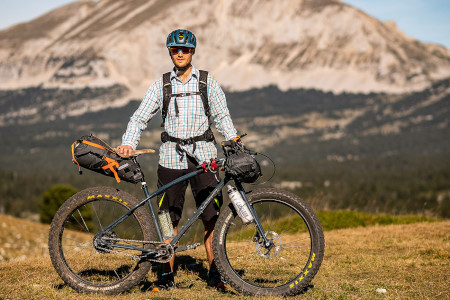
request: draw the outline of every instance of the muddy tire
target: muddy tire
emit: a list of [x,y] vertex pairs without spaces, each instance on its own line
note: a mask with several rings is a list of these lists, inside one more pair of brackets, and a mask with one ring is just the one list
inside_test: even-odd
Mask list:
[[256,226],[253,222],[248,225],[244,225],[231,204],[221,212],[215,227],[213,241],[213,248],[216,265],[225,282],[229,283],[236,290],[247,295],[268,296],[291,296],[299,294],[307,288],[319,269],[324,255],[324,239],[322,227],[319,220],[313,211],[302,199],[291,193],[274,189],[261,189],[251,192],[248,196],[249,201],[257,213],[268,239],[272,241],[271,247],[264,247],[262,240],[257,234]]
[[[139,203],[134,197],[123,191],[108,187],[97,187],[83,190],[72,196],[59,209],[52,220],[48,241],[50,257],[55,270],[67,285],[80,292],[104,294],[116,294],[124,292],[137,285],[145,276],[151,267],[150,262],[132,259],[141,253],[134,250],[122,249],[95,243],[94,238],[95,234],[100,231],[137,204]],[[110,232],[110,238],[128,239],[127,244],[139,245],[139,242],[128,242],[130,240],[157,241],[154,226],[147,207],[143,205]],[[139,246],[147,248],[142,242]]]

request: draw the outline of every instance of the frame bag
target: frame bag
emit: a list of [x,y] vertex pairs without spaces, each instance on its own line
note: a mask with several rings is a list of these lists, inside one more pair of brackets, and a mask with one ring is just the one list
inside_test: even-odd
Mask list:
[[87,136],[83,136],[72,144],[72,158],[74,163],[78,165],[80,174],[82,173],[80,167],[108,176],[114,177],[118,183],[122,180],[132,183],[140,182],[143,177],[139,164],[134,160],[120,157],[110,146],[97,137],[92,135]]

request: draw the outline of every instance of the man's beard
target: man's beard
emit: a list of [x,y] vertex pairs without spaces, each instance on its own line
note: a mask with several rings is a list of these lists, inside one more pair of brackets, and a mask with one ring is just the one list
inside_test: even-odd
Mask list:
[[179,71],[185,71],[191,66],[191,62],[189,62],[186,66],[182,67],[175,66],[177,67],[175,68]]

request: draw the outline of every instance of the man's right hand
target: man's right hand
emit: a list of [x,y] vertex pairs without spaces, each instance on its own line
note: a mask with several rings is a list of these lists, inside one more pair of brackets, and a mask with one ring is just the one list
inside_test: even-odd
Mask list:
[[130,156],[134,153],[134,151],[132,147],[128,145],[121,145],[116,148],[116,151],[122,155],[123,156],[129,157]]

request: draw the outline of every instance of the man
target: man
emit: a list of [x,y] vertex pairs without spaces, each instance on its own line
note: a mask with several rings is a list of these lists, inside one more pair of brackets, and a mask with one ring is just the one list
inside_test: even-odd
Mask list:
[[[216,157],[217,151],[213,142],[214,138],[210,127],[209,114],[214,118],[217,130],[224,135],[226,140],[234,140],[238,138],[227,107],[225,95],[216,80],[204,71],[197,70],[191,63],[196,47],[196,38],[193,33],[187,30],[178,29],[169,34],[166,44],[174,66],[173,70],[168,74],[161,77],[149,88],[141,104],[128,123],[127,129],[122,139],[122,145],[117,147],[117,151],[124,155],[130,155],[137,146],[141,132],[145,129],[149,120],[155,115],[158,110],[162,111],[164,132],[161,136],[163,143],[160,148],[160,157],[158,169],[158,187],[163,185],[195,169],[197,165]],[[214,227],[222,200],[221,195],[207,207],[201,216],[204,226],[204,241],[210,269],[208,275],[208,286],[223,289],[224,285],[216,268],[212,248],[212,240]],[[183,182],[167,190],[158,200],[159,209],[169,210],[175,233],[182,213],[187,182]],[[193,178],[190,182],[197,206],[203,202],[219,181],[213,173],[207,172]],[[173,274],[174,258],[168,263],[163,266],[163,273],[153,288],[154,291],[175,287]],[[198,89],[206,90],[207,95],[202,94]]]

